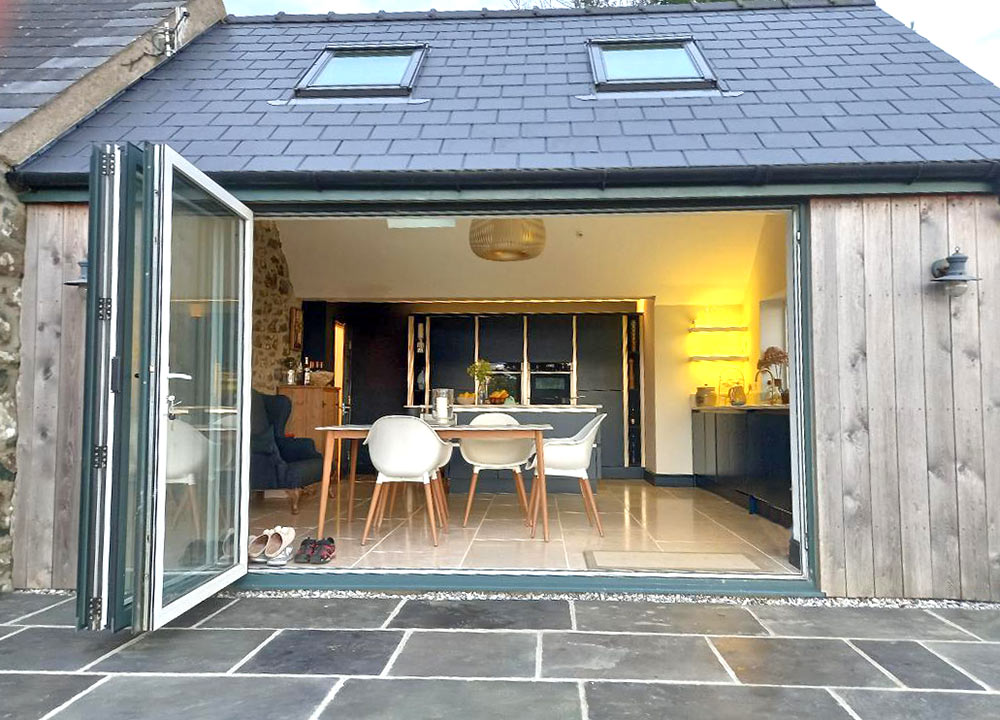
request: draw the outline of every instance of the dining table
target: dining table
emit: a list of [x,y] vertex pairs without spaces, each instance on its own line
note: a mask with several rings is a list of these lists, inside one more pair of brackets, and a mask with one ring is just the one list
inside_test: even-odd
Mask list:
[[[438,425],[429,423],[430,427],[445,441],[454,441],[472,437],[479,439],[534,439],[536,455],[535,479],[532,483],[529,504],[529,519],[530,537],[535,538],[538,514],[541,514],[544,541],[549,542],[549,525],[544,460],[544,433],[554,429],[551,424],[527,424],[496,426],[482,425]],[[344,425],[321,426],[314,429],[324,434],[323,471],[317,525],[317,536],[322,537],[326,522],[327,503],[330,490],[330,479],[340,440],[350,442],[349,459],[347,523],[353,522],[357,469],[357,460],[362,441],[366,439],[372,424],[346,424]]]

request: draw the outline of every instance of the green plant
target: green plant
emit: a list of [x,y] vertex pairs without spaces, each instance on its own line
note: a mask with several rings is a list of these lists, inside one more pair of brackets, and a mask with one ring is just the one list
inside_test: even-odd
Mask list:
[[477,384],[483,387],[487,387],[492,376],[492,370],[490,362],[485,359],[480,359],[467,367],[466,372]]

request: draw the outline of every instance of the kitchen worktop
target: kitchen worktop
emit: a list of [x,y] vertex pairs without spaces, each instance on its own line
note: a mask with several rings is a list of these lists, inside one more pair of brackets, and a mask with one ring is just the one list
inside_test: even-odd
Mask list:
[[741,406],[724,405],[708,406],[693,406],[692,410],[698,411],[719,413],[770,410],[786,411],[790,409],[788,404],[779,404],[775,405],[767,404],[749,404]]
[[[494,404],[482,405],[465,405],[455,404],[454,409],[456,413],[509,412],[530,412],[545,413],[549,412],[564,413],[595,413],[603,407],[600,405],[554,405],[536,405],[508,404],[498,405]],[[407,406],[407,409],[415,409],[429,411],[429,407],[424,405]]]

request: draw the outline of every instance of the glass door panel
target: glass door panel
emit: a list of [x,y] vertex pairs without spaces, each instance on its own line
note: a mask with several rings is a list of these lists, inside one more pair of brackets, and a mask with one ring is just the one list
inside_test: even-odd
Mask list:
[[158,358],[160,414],[158,418],[157,487],[153,628],[158,627],[246,572],[248,480],[248,434],[244,425],[249,413],[249,326],[251,234],[249,211],[167,147],[161,149],[166,203],[163,207],[162,291]]

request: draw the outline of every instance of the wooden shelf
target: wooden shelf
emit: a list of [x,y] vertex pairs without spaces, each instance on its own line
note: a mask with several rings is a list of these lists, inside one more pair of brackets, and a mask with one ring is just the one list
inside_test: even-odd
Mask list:
[[689,361],[694,362],[707,361],[730,362],[745,362],[749,360],[749,356],[721,355],[702,355],[698,356],[690,356]]
[[687,332],[747,332],[749,327],[743,326],[690,326]]

